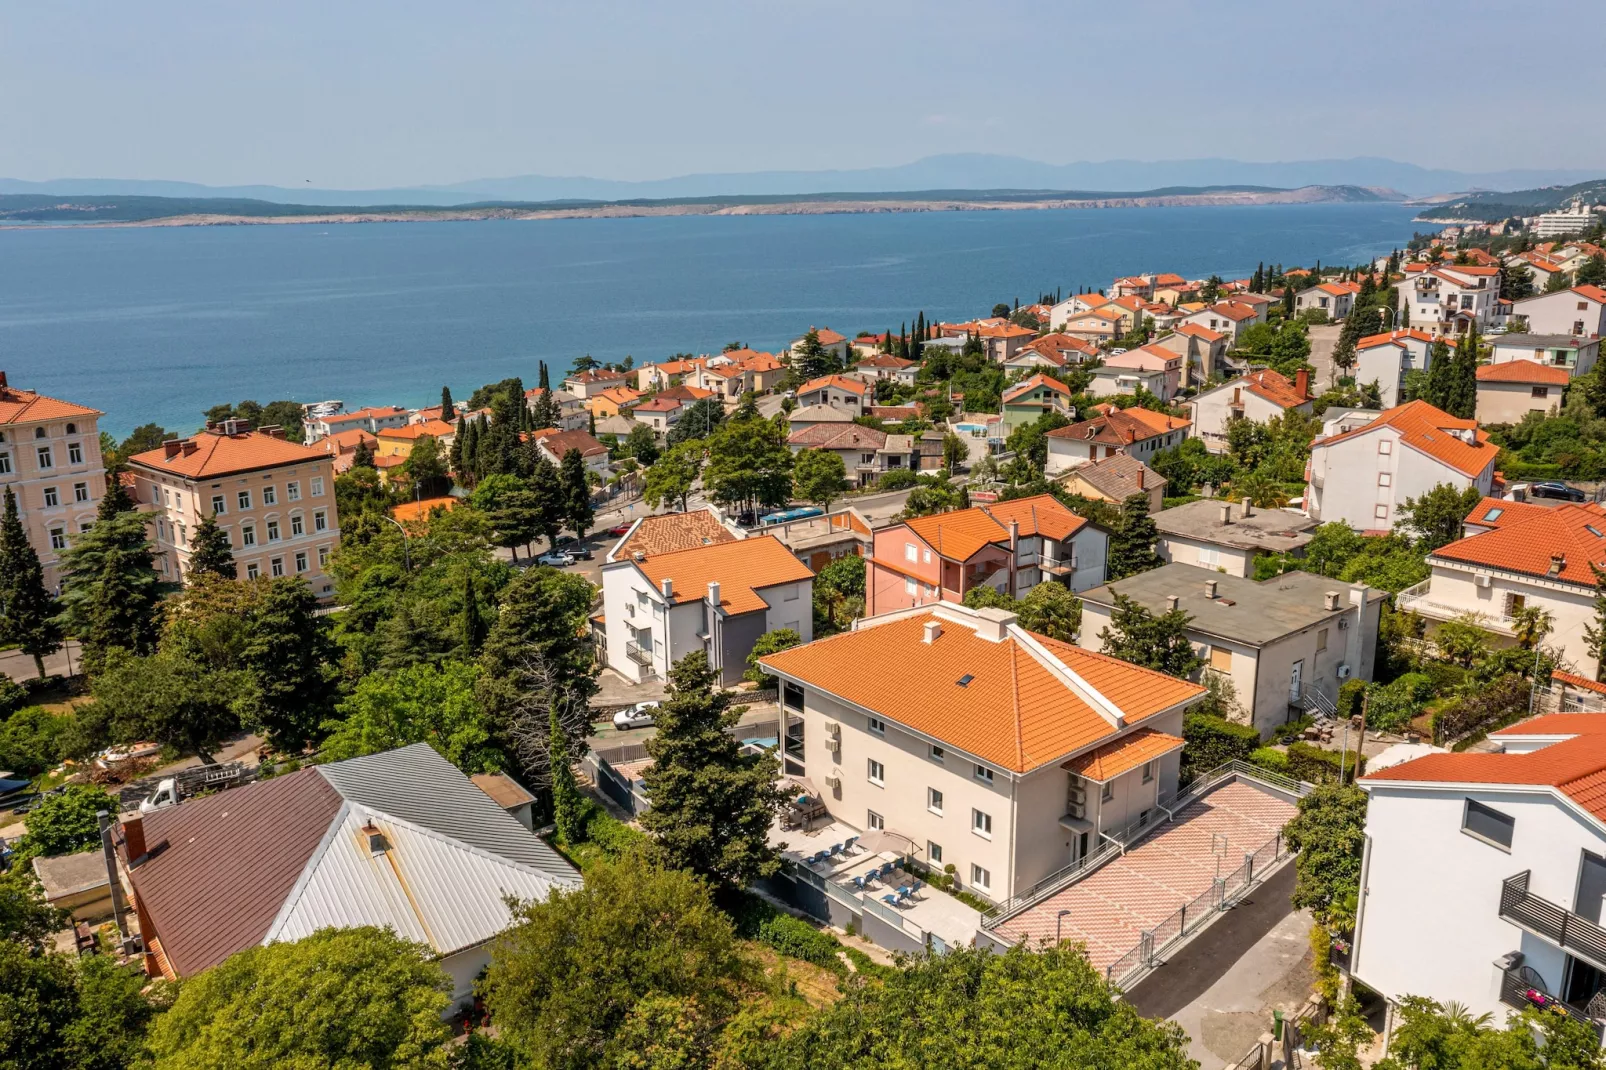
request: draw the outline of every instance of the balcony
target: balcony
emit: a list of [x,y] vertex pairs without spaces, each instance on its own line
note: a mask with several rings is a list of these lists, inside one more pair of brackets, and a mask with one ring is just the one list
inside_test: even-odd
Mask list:
[[1528,891],[1531,871],[1524,871],[1503,881],[1499,912],[1501,918],[1589,962],[1598,969],[1606,970],[1606,928]]
[[1538,975],[1530,969],[1522,968],[1505,971],[1502,976],[1500,991],[1500,1001],[1511,1007],[1521,1010],[1533,1009],[1552,1012],[1560,1011],[1590,1028],[1599,1041],[1606,1031],[1602,1022],[1589,1016],[1587,1012],[1564,1001],[1544,989]]
[[651,668],[653,664],[652,649],[644,648],[635,641],[628,641],[626,645],[626,655],[628,659],[644,667]]

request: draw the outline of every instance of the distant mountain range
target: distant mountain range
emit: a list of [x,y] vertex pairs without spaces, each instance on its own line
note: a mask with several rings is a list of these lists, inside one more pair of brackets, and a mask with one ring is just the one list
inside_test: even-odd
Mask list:
[[65,179],[37,182],[0,178],[0,193],[64,195],[250,199],[284,204],[353,206],[453,206],[469,204],[655,200],[720,197],[810,196],[851,190],[860,195],[928,191],[980,191],[1155,190],[1168,188],[1349,186],[1391,189],[1413,197],[1467,190],[1521,190],[1598,178],[1599,171],[1536,169],[1478,173],[1436,169],[1375,157],[1285,162],[1253,162],[1215,158],[1169,161],[1116,160],[1055,165],[1014,157],[983,154],[949,154],[928,157],[898,166],[844,170],[705,173],[643,181],[532,175],[472,180],[446,185],[353,190],[262,185],[217,187],[178,181],[106,179]]
[[1563,186],[1553,186],[1512,191],[1480,191],[1463,195],[1424,209],[1421,216],[1425,218],[1494,221],[1515,216],[1530,216],[1558,210],[1580,199],[1585,205],[1606,203],[1606,179],[1597,178],[1589,181]]

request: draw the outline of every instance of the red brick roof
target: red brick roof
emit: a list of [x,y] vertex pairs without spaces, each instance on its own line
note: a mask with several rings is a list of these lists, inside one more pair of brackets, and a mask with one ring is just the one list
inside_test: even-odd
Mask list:
[[[1456,418],[1420,399],[1384,411],[1371,422],[1346,432],[1317,441],[1312,448],[1324,448],[1337,442],[1360,436],[1378,428],[1393,427],[1403,443],[1470,477],[1478,477],[1493,461],[1497,452],[1489,443],[1489,434],[1479,429],[1475,420]],[[1477,445],[1468,444],[1450,431],[1471,431]]]
[[1531,360],[1519,359],[1500,363],[1477,366],[1475,375],[1478,382],[1537,384],[1560,386],[1564,387],[1570,382],[1567,368],[1550,365],[1543,365]]
[[[1591,587],[1595,584],[1590,562],[1606,568],[1606,511],[1596,504],[1578,505],[1569,503],[1542,510],[1508,524],[1455,541],[1431,553],[1429,558],[1509,571]],[[1559,568],[1552,572],[1559,556]]]
[[1138,407],[1123,410],[1115,409],[1090,419],[1048,432],[1046,437],[1079,440],[1089,440],[1102,444],[1118,444],[1123,446],[1190,426],[1191,421]]
[[166,445],[134,455],[129,460],[131,464],[165,474],[191,479],[206,479],[234,473],[301,463],[327,458],[328,453],[258,431],[253,431],[231,435],[207,431],[178,442],[179,450],[169,457]]
[[607,455],[608,448],[585,430],[572,430],[538,435],[537,440],[543,448],[556,457],[561,459],[570,449],[578,449],[584,459],[600,454]]
[[97,417],[104,414],[97,410],[46,396],[27,390],[21,390],[3,385],[5,376],[0,372],[0,425],[28,423],[73,417]]

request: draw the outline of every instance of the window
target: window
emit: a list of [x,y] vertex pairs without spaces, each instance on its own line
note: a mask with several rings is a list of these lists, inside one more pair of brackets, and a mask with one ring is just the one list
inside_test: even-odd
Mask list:
[[304,527],[303,518],[300,512],[292,515],[290,520],[292,537],[304,535]]
[[1504,616],[1509,618],[1514,617],[1526,606],[1526,595],[1507,592],[1505,596]]
[[1143,764],[1141,778],[1141,782],[1146,784],[1154,781],[1156,761],[1152,760]]
[[1543,399],[1548,397],[1548,387],[1542,386],[1532,386],[1531,397],[1538,399]]
[[990,890],[990,872],[986,869],[975,864],[971,865],[971,883],[974,887],[986,890]]
[[1324,651],[1328,648],[1329,632],[1329,628],[1323,628],[1318,630],[1316,648],[1318,652]]
[[299,481],[291,481],[286,484],[287,500],[292,502],[300,500],[300,485]]
[[308,555],[304,550],[295,554],[295,567],[297,573],[304,573],[308,571],[309,565]]
[[885,827],[885,822],[883,816],[874,811],[867,811],[867,820],[866,825],[868,830],[883,830]]
[[247,579],[254,580],[260,577],[259,566],[255,563],[251,563],[246,566],[246,575]]
[[248,547],[256,545],[256,536],[254,526],[248,525],[243,525],[240,530],[241,532],[241,544]]
[[906,543],[905,548],[905,558],[907,561],[914,562],[918,561],[918,554],[917,547],[912,543]]
[[1392,440],[1385,439],[1378,442],[1378,453],[1381,455],[1390,455],[1392,452]]
[[68,449],[69,463],[73,465],[79,465],[83,463],[84,458],[81,442],[68,442]]
[[1200,567],[1215,568],[1220,567],[1220,552],[1218,547],[1200,547],[1197,551],[1197,563]]
[[313,528],[315,532],[324,532],[327,528],[327,515],[326,510],[319,509],[314,511],[313,518]]
[[1102,784],[1100,798],[1102,802],[1109,802],[1113,800],[1114,794],[1113,781],[1107,781]]
[[318,547],[318,562],[320,569],[327,567],[330,552],[328,547]]
[[266,536],[269,542],[279,541],[280,537],[280,527],[277,520],[269,520],[266,524]]
[[50,529],[49,534],[50,545],[53,550],[62,550],[66,548],[67,544],[65,529],[61,527],[55,527]]
[[0,475],[12,474],[12,467],[11,456],[9,452],[0,452]]
[[262,488],[263,504],[269,506],[277,504],[275,487],[269,485]]
[[60,505],[58,488],[53,486],[43,488],[43,503],[45,507],[54,507]]
[[783,601],[796,601],[799,597],[799,590],[797,585],[791,585],[786,591],[783,597]]
[[912,596],[916,594],[917,590],[917,585],[915,580],[909,577],[905,577],[905,590],[906,594]]
[[283,558],[273,558],[270,563],[270,567],[271,575],[276,578],[284,576]]
[[53,456],[50,446],[37,447],[36,454],[38,467],[42,470],[47,470],[53,468]]
[[88,502],[90,499],[90,494],[88,484],[83,482],[74,483],[74,501],[78,503]]
[[973,774],[975,778],[990,784],[994,782],[994,773],[991,769],[979,764],[975,764]]
[[1389,487],[1392,483],[1392,473],[1383,472],[1378,474],[1378,486],[1383,487]]
[[873,733],[883,735],[885,734],[886,725],[884,721],[875,717],[868,718],[868,729]]
[[1485,519],[1489,521],[1497,520],[1503,513],[1503,508],[1497,507],[1488,510],[1485,515]]
[[973,809],[973,832],[989,840],[992,836],[992,819],[990,815],[977,809]]
[[186,525],[182,522],[177,522],[175,525],[176,534],[175,539],[177,545],[182,546],[187,546],[187,532]]
[[929,548],[922,551],[924,563],[930,563],[932,559],[931,551]]
[[928,859],[934,865],[940,865],[942,862],[942,846],[932,841],[928,841]]
[[252,498],[250,490],[244,490],[237,493],[237,506],[241,511],[252,509]]
[[932,760],[941,763],[945,762],[945,749],[938,745],[930,745],[930,756]]
[[1515,821],[1513,817],[1468,798],[1463,820],[1462,831],[1476,838],[1509,851],[1512,845]]
[[1384,504],[1375,505],[1374,512],[1375,519],[1387,519],[1388,513],[1388,506]]
[[1214,670],[1222,672],[1231,672],[1233,663],[1230,649],[1218,646],[1212,646],[1210,650],[1210,667]]
[[781,691],[782,704],[787,708],[799,711],[804,709],[804,691],[801,685],[791,681],[785,681],[782,686]]
[[211,499],[211,504],[212,512],[216,515],[224,515],[226,511],[225,507],[226,503],[226,499],[224,495],[213,495]]
[[320,497],[324,494],[323,487],[323,477],[314,477],[311,481],[310,492],[312,497]]
[[880,786],[884,786],[885,782],[885,771],[883,763],[871,758],[868,762],[868,778],[871,783]]
[[943,813],[944,796],[942,791],[934,788],[928,788],[928,798],[927,807],[929,811],[938,815]]

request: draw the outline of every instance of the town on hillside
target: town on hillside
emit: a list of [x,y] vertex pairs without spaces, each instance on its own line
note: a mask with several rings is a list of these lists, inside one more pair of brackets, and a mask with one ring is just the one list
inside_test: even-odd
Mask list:
[[1483,1052],[1479,1066],[1599,1067],[1606,1026],[1606,490],[1606,259],[1599,208],[1444,228],[1369,264],[1260,265],[1246,278],[1141,271],[1092,291],[978,302],[968,320],[807,326],[770,352],[733,340],[720,352],[528,369],[528,378],[444,386],[436,406],[221,400],[188,432],[40,393],[0,373],[0,1001],[5,1058],[15,1066],[904,1066],[948,1063],[926,1016],[1050,1066],[1063,1045],[1097,1040],[1106,1066],[1437,1066],[1434,1043]]

